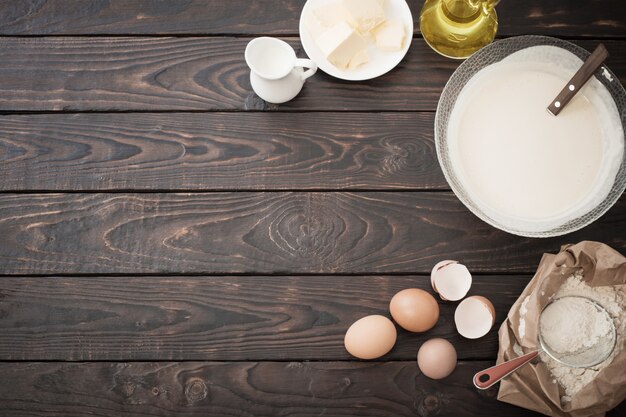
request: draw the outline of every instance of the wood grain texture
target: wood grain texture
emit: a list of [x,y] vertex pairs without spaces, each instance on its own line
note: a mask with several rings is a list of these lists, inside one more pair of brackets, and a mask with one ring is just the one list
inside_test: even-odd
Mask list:
[[[97,415],[101,417],[192,416],[365,416],[476,417],[532,417],[540,415],[496,400],[497,388],[479,392],[471,383],[472,374],[492,364],[488,361],[460,362],[451,377],[435,382],[420,374],[415,361],[380,363],[313,362],[269,362],[103,363],[0,363],[0,407],[12,417],[44,417]],[[612,417],[622,416],[626,408],[622,405],[606,415]]]
[[[2,278],[0,290],[0,360],[57,360],[66,361],[113,360],[352,360],[344,348],[343,338],[348,327],[359,318],[373,314],[389,315],[389,303],[394,294],[405,288],[421,288],[432,293],[429,276],[314,276],[292,277],[243,276],[189,277],[105,277],[69,278],[35,277]],[[478,340],[463,339],[456,331],[453,318],[457,303],[440,303],[440,319],[435,329],[423,334],[408,333],[399,328],[398,340],[393,350],[380,360],[413,360],[417,352],[415,347],[433,337],[443,337],[454,343],[460,359],[493,359],[497,352],[497,332],[508,311],[529,280],[531,276],[485,276],[475,275],[471,295],[482,295],[492,300],[496,309],[497,320],[490,334]]]
[[[442,89],[459,62],[436,55],[420,38],[413,43],[406,58],[394,70],[382,77],[364,82],[346,82],[332,78],[321,71],[309,80],[301,94],[293,101],[280,105],[268,105],[251,92],[249,70],[244,61],[244,50],[249,38],[209,38],[48,37],[44,38],[0,38],[0,111],[70,111],[183,110],[300,110],[435,111]],[[606,40],[605,44],[611,55],[607,64],[626,85],[626,42]],[[598,41],[575,41],[582,46],[592,50]],[[299,41],[289,38],[301,55]]]
[[[137,0],[130,2],[122,0],[26,0],[18,2],[0,2],[0,34],[7,35],[84,34],[245,34],[297,35],[298,23],[304,0],[232,0],[228,1],[218,0],[159,1]],[[497,9],[500,20],[499,35],[506,36],[525,34],[540,34],[562,36],[626,37],[626,9],[623,3],[617,0],[571,0],[566,3],[530,0],[522,2],[502,2]],[[419,15],[423,2],[419,0],[407,0],[415,21],[415,33],[419,31]]]
[[196,190],[365,189],[448,189],[438,163],[433,138],[433,113],[383,113],[372,114],[350,113],[285,113],[261,112],[239,114],[227,113],[191,114],[55,114],[15,116],[0,116],[0,190]]
[[227,192],[195,194],[6,194],[0,196],[0,274],[116,273],[291,273],[428,273],[436,262],[448,258],[459,259],[475,272],[534,272],[543,252],[556,252],[563,243],[574,243],[584,239],[602,241],[619,251],[626,252],[625,236],[615,231],[623,229],[626,213],[626,199],[622,198],[610,212],[589,227],[564,237],[549,239],[533,239],[517,237],[497,230],[474,217],[450,192],[422,192],[286,193]]
[[[248,68],[244,60],[244,49],[250,38],[75,38],[53,37],[49,38],[0,38],[0,98],[0,110],[271,110],[386,110],[434,110],[441,88],[458,63],[440,57],[423,42],[416,42],[406,58],[394,71],[376,80],[356,83],[339,81],[321,72],[309,80],[297,99],[282,105],[268,105],[251,91]],[[290,42],[302,57],[298,40],[291,38]]]

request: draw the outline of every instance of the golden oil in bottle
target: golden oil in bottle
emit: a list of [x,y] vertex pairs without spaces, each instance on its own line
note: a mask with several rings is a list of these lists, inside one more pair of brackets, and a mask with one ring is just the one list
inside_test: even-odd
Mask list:
[[495,37],[498,26],[497,16],[494,8],[499,0],[426,0],[420,15],[420,30],[425,40],[431,48],[440,54],[450,58],[465,59],[484,46],[492,42]]

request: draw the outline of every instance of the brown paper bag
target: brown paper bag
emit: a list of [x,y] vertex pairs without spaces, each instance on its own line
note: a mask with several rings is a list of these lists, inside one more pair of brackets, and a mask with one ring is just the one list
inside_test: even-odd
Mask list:
[[[512,307],[499,331],[499,349],[497,363],[512,359],[520,355],[514,352],[514,344],[520,345],[525,353],[537,349],[538,316],[551,297],[558,289],[562,282],[578,269],[583,268],[584,279],[591,287],[626,284],[626,258],[611,248],[601,243],[588,241],[572,245],[564,246],[558,255],[544,254],[535,275]],[[499,400],[542,413],[550,416],[577,417],[604,416],[605,412],[615,407],[626,398],[626,352],[624,348],[624,337],[618,337],[618,352],[611,363],[599,373],[594,381],[580,390],[571,402],[561,404],[562,389],[553,379],[548,368],[542,362],[527,364],[501,381],[498,396]],[[520,337],[518,330],[520,319],[520,309],[527,296],[524,338]]]

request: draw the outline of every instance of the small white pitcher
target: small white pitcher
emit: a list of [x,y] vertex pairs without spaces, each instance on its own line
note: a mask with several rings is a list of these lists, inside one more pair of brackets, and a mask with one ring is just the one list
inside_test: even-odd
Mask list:
[[[267,37],[260,37],[249,42],[245,51],[245,59],[251,70],[250,79],[252,87],[256,94],[265,101],[276,104],[287,102],[297,96],[303,87],[305,80],[315,74],[317,66],[314,62],[308,59],[299,59],[290,45],[279,39]],[[303,68],[309,68],[305,72]]]

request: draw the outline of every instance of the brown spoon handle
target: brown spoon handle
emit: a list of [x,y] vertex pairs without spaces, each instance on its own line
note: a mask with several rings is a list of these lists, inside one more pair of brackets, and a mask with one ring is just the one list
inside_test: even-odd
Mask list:
[[548,111],[556,117],[561,111],[571,100],[591,77],[600,67],[609,55],[607,50],[603,44],[599,44],[595,50],[583,64],[548,107]]
[[483,390],[489,388],[522,366],[534,359],[539,354],[539,350],[532,352],[500,364],[486,369],[475,374],[473,380],[474,385],[478,388]]

